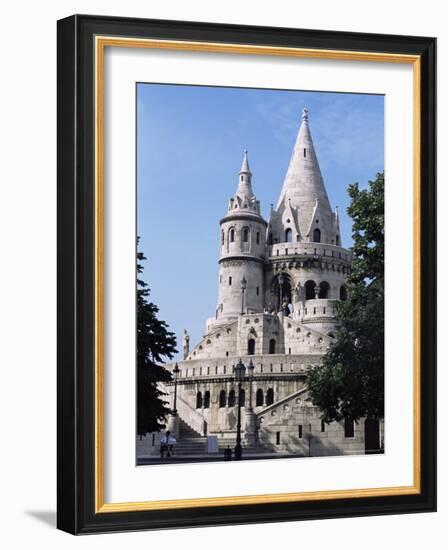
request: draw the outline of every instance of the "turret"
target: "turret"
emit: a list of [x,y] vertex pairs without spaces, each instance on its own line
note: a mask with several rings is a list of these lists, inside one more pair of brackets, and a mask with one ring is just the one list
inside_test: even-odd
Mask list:
[[350,271],[351,252],[341,247],[338,211],[332,211],[314,147],[309,126],[308,111],[304,108],[299,130],[276,208],[271,208],[267,236],[268,271],[265,280],[265,303],[276,310],[284,309],[283,302],[287,302],[289,312],[295,320],[311,324],[323,332],[333,333],[334,317],[334,300],[345,299],[345,280]]
[[241,168],[239,172],[237,189],[234,195],[229,201],[227,214],[220,220],[219,298],[216,313],[216,319],[219,323],[233,320],[243,312],[263,312],[263,269],[265,254],[265,240],[267,223],[260,214],[260,204],[252,191],[252,173],[249,166],[247,149],[245,149]]

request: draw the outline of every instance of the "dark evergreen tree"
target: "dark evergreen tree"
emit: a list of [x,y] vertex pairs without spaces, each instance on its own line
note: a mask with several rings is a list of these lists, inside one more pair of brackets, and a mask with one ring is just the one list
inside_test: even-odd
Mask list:
[[166,418],[170,411],[167,401],[162,398],[166,395],[158,386],[158,382],[169,382],[172,378],[171,373],[163,365],[166,358],[171,359],[176,352],[176,339],[175,334],[169,331],[167,323],[157,318],[159,309],[155,304],[149,301],[150,288],[139,276],[143,271],[142,261],[147,260],[142,252],[137,252],[137,409],[137,434],[141,436],[149,432],[159,431],[164,427]]
[[352,271],[347,281],[348,299],[338,304],[337,315],[340,325],[334,342],[324,357],[321,365],[312,371],[309,375],[307,383],[311,401],[321,409],[323,421],[329,422],[347,417],[355,421],[361,418],[379,419],[384,417],[384,173],[378,173],[374,181],[370,181],[367,189],[360,190],[357,183],[350,185],[348,189],[351,203],[347,211],[353,220],[353,254]]

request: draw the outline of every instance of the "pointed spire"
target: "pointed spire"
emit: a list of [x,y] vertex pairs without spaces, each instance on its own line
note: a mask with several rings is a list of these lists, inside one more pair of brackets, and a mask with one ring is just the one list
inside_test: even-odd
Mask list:
[[260,209],[260,203],[257,199],[253,191],[251,182],[252,176],[249,165],[247,149],[244,149],[242,164],[238,177],[238,183],[236,191],[234,195],[229,201],[228,214],[239,215],[239,214],[261,216]]
[[242,174],[252,174],[250,170],[248,159],[248,153],[247,149],[245,149],[241,168],[239,173]]
[[307,108],[302,110],[301,123],[280,196],[277,206],[277,211],[282,212],[289,205],[294,209],[300,209],[299,224],[301,234],[306,238],[316,207],[316,200],[319,206],[320,226],[329,237],[334,233],[332,221],[333,214],[330,205],[314,147],[309,126],[309,116]]
[[249,167],[248,156],[248,152],[246,148],[244,151],[242,165],[239,174],[238,186],[237,188],[236,195],[244,202],[251,201],[255,199],[254,194],[252,189],[251,180],[252,174]]

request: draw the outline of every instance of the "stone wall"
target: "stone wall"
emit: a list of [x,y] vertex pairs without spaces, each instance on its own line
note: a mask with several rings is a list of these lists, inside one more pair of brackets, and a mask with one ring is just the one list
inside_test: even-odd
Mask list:
[[364,420],[353,424],[354,428],[353,437],[346,437],[345,422],[333,422],[325,425],[321,420],[319,410],[309,404],[305,390],[261,410],[257,412],[259,431],[259,442],[272,452],[299,454],[306,456],[326,456],[350,454],[365,454]]

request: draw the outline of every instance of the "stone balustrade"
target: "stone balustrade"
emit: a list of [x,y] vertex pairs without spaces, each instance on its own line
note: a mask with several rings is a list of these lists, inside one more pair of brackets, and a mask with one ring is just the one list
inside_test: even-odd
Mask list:
[[333,258],[350,264],[352,259],[352,254],[349,250],[342,247],[324,243],[306,242],[287,242],[285,243],[277,243],[268,247],[268,254],[269,258],[282,257],[288,256],[323,257],[329,260]]

